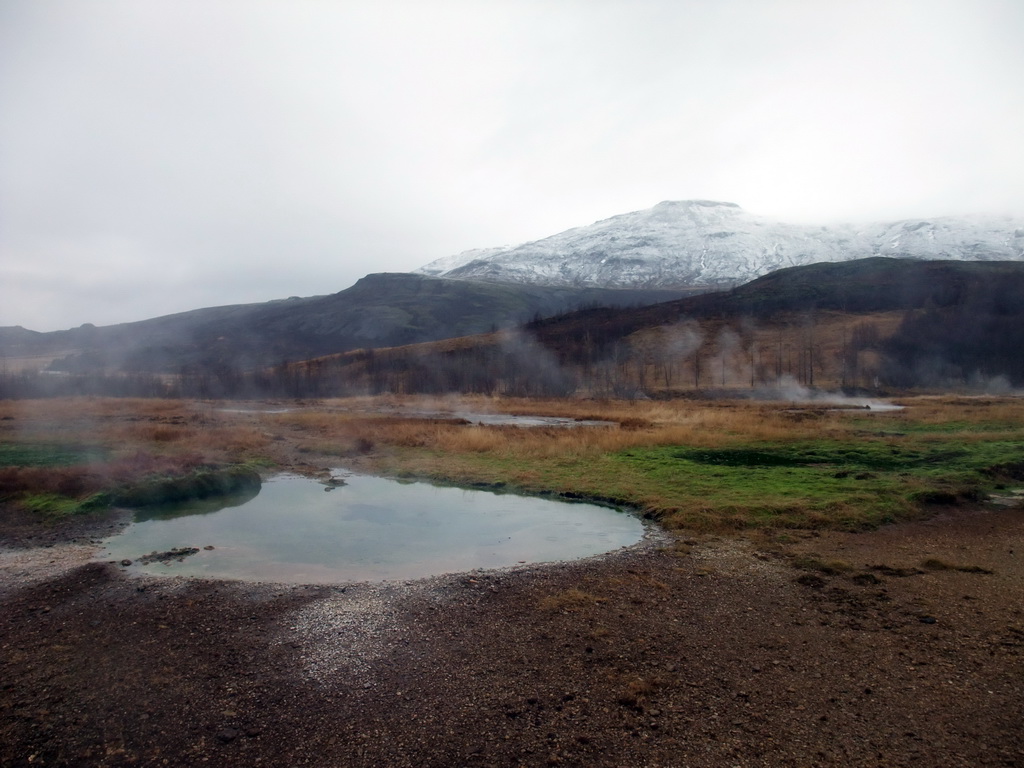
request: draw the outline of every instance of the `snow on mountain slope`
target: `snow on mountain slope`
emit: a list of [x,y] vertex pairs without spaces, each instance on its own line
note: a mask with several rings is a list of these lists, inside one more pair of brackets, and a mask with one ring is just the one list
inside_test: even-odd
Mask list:
[[1005,217],[951,217],[859,225],[810,226],[783,223],[750,214],[735,204],[700,200],[663,202],[649,209],[623,214],[519,246],[469,251],[428,264],[416,271],[433,276],[548,285],[673,288],[700,285],[720,286],[745,282],[780,268],[822,262],[834,262],[879,255],[931,259],[988,260],[1024,260],[1024,219]]
[[438,259],[425,266],[414,271],[418,273],[430,276],[439,276],[448,273],[473,261],[485,259],[502,253],[509,250],[510,246],[503,246],[491,248],[471,249],[458,254]]

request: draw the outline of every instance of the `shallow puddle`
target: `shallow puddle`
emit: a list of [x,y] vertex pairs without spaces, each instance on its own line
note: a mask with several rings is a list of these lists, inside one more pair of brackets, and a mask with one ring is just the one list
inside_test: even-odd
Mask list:
[[[645,528],[635,516],[604,506],[397,481],[371,476],[349,476],[345,485],[333,489],[307,478],[283,474],[266,482],[254,498],[189,505],[136,513],[135,522],[103,544],[102,560],[133,560],[131,568],[155,574],[295,583],[329,583],[420,578],[438,574],[531,563],[573,560],[634,544],[642,538]],[[152,552],[164,553],[185,547],[198,552],[143,564],[138,559]]]
[[609,427],[618,425],[615,421],[587,419],[578,419],[565,417],[495,413],[460,410],[429,411],[425,410],[394,410],[395,415],[428,419],[457,419],[474,424],[488,426],[547,427],[561,427],[565,428],[584,427]]
[[490,426],[549,427],[561,427],[565,428],[584,427],[600,427],[617,426],[615,421],[573,419],[561,417],[518,415],[495,413],[484,413],[457,411],[451,415],[455,418],[460,418],[475,424]]

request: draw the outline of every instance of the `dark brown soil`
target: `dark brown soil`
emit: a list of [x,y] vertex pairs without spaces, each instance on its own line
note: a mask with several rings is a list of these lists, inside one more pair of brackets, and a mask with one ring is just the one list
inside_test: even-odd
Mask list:
[[150,765],[283,766],[948,766],[1024,766],[1024,510],[982,508],[866,534],[798,535],[793,542],[708,538],[664,549],[650,547],[577,564],[445,577],[411,584],[298,587],[131,577],[113,564],[89,563],[84,530],[13,543],[48,545],[0,552],[0,765],[146,766]]

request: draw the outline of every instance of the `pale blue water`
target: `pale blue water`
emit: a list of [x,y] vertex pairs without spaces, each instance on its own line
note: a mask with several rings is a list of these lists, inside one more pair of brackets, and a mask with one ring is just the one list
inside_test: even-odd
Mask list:
[[577,559],[634,544],[643,537],[643,525],[635,516],[604,506],[397,481],[371,476],[348,476],[346,485],[326,492],[324,485],[304,477],[284,475],[267,481],[255,498],[231,500],[234,506],[206,503],[137,514],[135,523],[105,542],[104,560],[134,560],[150,552],[197,546],[201,551],[178,562],[131,566],[155,574],[297,583],[333,583],[353,581],[408,579],[475,569]]

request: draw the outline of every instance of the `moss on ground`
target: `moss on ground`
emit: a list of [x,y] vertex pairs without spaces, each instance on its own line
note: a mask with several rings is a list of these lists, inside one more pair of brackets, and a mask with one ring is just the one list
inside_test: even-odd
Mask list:
[[1000,482],[999,469],[1024,453],[1024,443],[1017,441],[974,442],[958,440],[952,432],[948,441],[908,442],[897,444],[887,440],[862,438],[854,442],[815,441],[786,444],[764,444],[712,450],[663,446],[624,451],[614,458],[630,471],[641,474],[676,503],[661,510],[668,525],[690,526],[698,523],[701,516],[723,522],[729,520],[742,527],[827,527],[856,530],[919,515],[924,505],[980,500]]
[[246,465],[221,469],[206,469],[192,472],[183,476],[149,478],[114,491],[110,495],[110,504],[131,507],[142,507],[221,496],[259,488],[261,483],[260,474],[254,469]]
[[936,505],[978,501],[1000,485],[1024,478],[1024,437],[1007,431],[978,440],[970,424],[962,431],[932,432],[900,437],[851,431],[848,438],[765,443],[735,441],[728,446],[712,448],[674,445],[647,446],[600,454],[535,457],[486,452],[455,452],[416,448],[395,450],[377,468],[391,474],[441,479],[447,482],[493,484],[534,493],[551,492],[630,505],[670,527],[711,530],[782,528],[865,530],[887,523],[921,517]]
[[54,493],[36,493],[26,495],[17,502],[21,508],[33,514],[46,523],[56,523],[74,516],[98,511],[108,508],[108,501],[105,494],[93,494],[83,498],[76,498]]
[[59,467],[95,463],[107,459],[107,451],[99,446],[71,445],[58,443],[8,442],[0,444],[0,467]]

